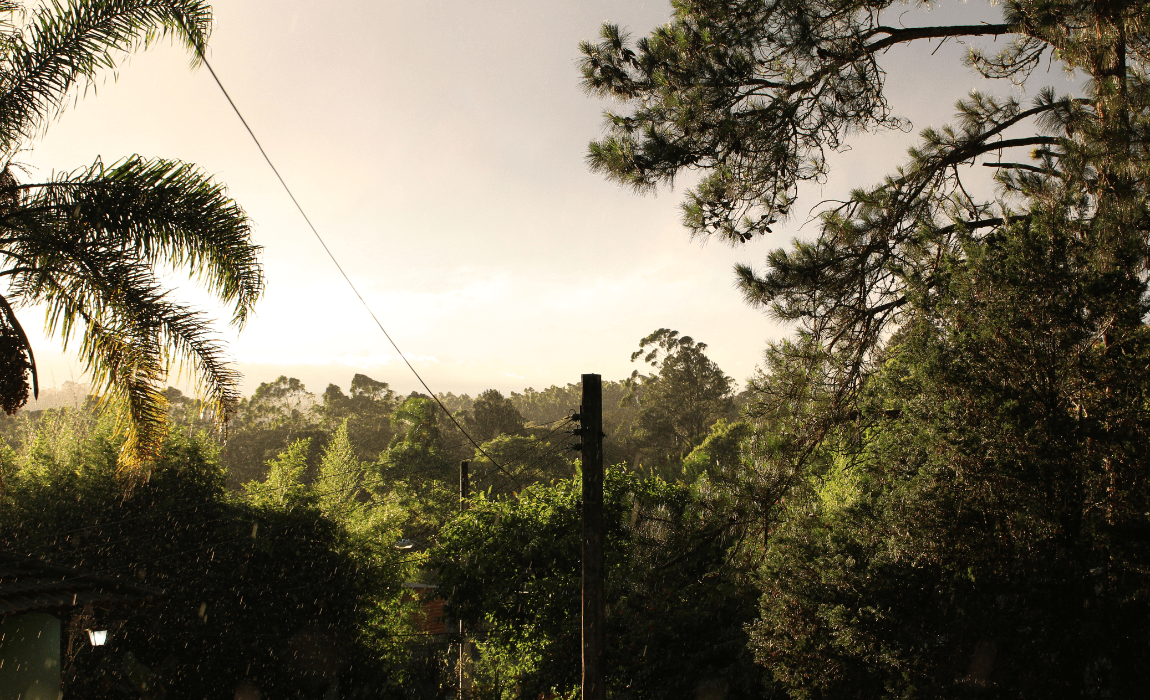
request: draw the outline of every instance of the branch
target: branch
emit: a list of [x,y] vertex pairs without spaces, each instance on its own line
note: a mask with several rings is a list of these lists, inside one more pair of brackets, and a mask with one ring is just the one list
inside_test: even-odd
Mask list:
[[805,80],[797,83],[780,83],[764,79],[750,79],[746,83],[762,87],[782,89],[789,95],[805,91],[816,85],[827,75],[850,63],[854,62],[897,44],[928,38],[943,38],[948,37],[998,35],[1019,32],[1020,26],[1016,24],[978,25],[962,25],[900,29],[885,27],[876,28],[875,33],[886,33],[891,35],[886,38],[864,46],[853,55],[847,56],[832,54],[820,49],[821,54],[833,60],[816,71]]
[[941,234],[947,234],[952,233],[960,228],[974,229],[1000,225],[1028,219],[1030,215],[1015,215],[1002,218],[998,217],[980,220],[960,222],[951,225],[937,230]]
[[881,305],[867,309],[866,314],[872,318],[887,311],[903,306],[909,302],[908,297],[904,296],[897,299]]
[[[1007,123],[979,137],[978,141],[965,144],[956,148],[941,158],[929,171],[938,172],[948,167],[953,166],[988,152],[1009,148],[1040,145],[1055,145],[1059,143],[1059,139],[1047,136],[1034,136],[988,142],[983,139],[1005,128]],[[926,184],[925,178],[919,185],[915,197]],[[907,177],[899,178],[898,185],[906,184]]]
[[988,152],[1007,148],[1042,145],[1055,145],[1059,143],[1059,139],[1055,137],[1043,136],[1034,136],[991,142],[982,142],[969,145],[965,148],[956,149],[946,160],[950,161],[954,156],[961,155],[963,156],[951,162],[958,162]]
[[881,40],[865,46],[865,53],[873,53],[897,44],[927,38],[944,38],[949,37],[999,35],[1019,32],[1021,28],[1018,24],[980,24],[976,25],[961,25],[930,27],[904,28],[900,29],[882,26],[876,27],[872,32],[888,34],[887,38]]
[[1041,174],[1050,175],[1054,173],[1046,169],[1023,163],[1003,162],[990,162],[981,164],[985,167],[1005,168],[1026,170]]

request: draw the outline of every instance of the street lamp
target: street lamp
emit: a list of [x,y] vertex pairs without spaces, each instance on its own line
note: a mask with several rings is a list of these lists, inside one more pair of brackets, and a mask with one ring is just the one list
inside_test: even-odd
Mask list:
[[88,629],[86,631],[89,637],[90,642],[92,646],[102,646],[106,643],[108,631],[106,630],[94,630]]

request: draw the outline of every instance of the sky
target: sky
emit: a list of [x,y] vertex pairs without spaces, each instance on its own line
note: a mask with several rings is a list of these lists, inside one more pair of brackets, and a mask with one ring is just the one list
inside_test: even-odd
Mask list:
[[[207,57],[320,233],[375,313],[434,391],[475,394],[490,387],[507,392],[578,382],[584,372],[622,379],[635,368],[628,359],[642,337],[664,326],[708,343],[708,355],[740,383],[753,373],[767,343],[791,331],[743,302],[732,281],[735,262],[761,264],[770,250],[818,233],[806,214],[819,202],[876,181],[902,161],[915,132],[951,121],[956,100],[975,87],[1005,94],[1012,87],[980,80],[960,63],[963,46],[925,42],[884,55],[894,112],[910,120],[914,131],[859,135],[850,151],[834,156],[829,180],[804,190],[794,219],[741,249],[692,241],[679,222],[681,188],[643,197],[589,172],[584,160],[588,142],[601,135],[604,104],[579,88],[578,42],[596,38],[602,21],[618,23],[640,37],[671,17],[668,1],[544,0],[326,0],[220,0]],[[262,246],[267,290],[245,330],[237,335],[208,297],[180,280],[179,294],[222,319],[217,327],[243,377],[244,394],[281,375],[296,376],[318,394],[331,382],[346,389],[354,373],[364,373],[405,393],[419,387],[308,229],[205,69],[191,70],[187,52],[164,42],[131,57],[68,107],[39,140],[17,157],[32,178],[133,154],[190,160],[221,181],[252,218],[255,240]],[[24,322],[35,345],[43,387],[83,380],[82,368],[55,338],[44,338],[35,315]],[[909,12],[901,18],[907,26],[987,17],[985,6],[949,3],[928,14]]]

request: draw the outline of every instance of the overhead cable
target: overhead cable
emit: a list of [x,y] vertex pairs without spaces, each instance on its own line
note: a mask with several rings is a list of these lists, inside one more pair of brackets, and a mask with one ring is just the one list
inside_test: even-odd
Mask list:
[[518,480],[500,464],[490,457],[478,442],[472,438],[431,389],[388,332],[357,288],[312,222],[269,156],[254,132],[223,85],[201,48],[197,47],[197,54],[246,130],[287,194],[328,256],[372,319],[399,356],[431,397],[468,440],[481,453],[518,485]]

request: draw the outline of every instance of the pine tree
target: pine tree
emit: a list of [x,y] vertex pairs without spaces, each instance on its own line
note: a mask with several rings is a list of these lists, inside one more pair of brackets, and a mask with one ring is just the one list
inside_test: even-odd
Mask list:
[[302,478],[307,469],[307,461],[310,450],[310,437],[294,441],[273,459],[267,462],[268,472],[264,481],[249,481],[244,485],[251,502],[261,505],[290,506],[307,501],[307,486]]
[[[1147,366],[1147,128],[1149,121],[1147,2],[1015,1],[1002,4],[999,23],[916,27],[890,2],[677,0],[672,22],[634,44],[617,27],[605,25],[600,44],[583,44],[584,86],[627,107],[608,114],[608,135],[590,147],[591,167],[638,190],[652,189],[691,169],[704,173],[682,206],[690,233],[743,245],[789,216],[801,186],[827,175],[827,157],[860,131],[901,126],[884,95],[883,51],[910,41],[999,37],[1008,40],[996,54],[972,47],[966,62],[982,75],[1026,85],[1036,67],[1048,62],[1090,78],[1067,95],[1043,88],[1030,103],[975,92],[959,101],[956,125],[924,131],[906,166],[822,212],[818,238],[771,252],[763,270],[739,265],[736,277],[748,301],[799,327],[798,337],[769,347],[740,478],[732,480],[733,502],[756,517],[742,524],[766,594],[753,648],[782,689],[797,697],[1134,696],[1149,680],[1150,654],[1141,631],[1150,626],[1150,493],[1146,484],[1150,388]],[[995,170],[996,195],[980,201],[971,196],[972,164]]]
[[348,438],[347,420],[340,424],[325,448],[320,462],[315,489],[321,511],[326,515],[338,521],[345,521],[357,511],[359,499],[363,490],[365,471],[364,465],[360,462]]
[[[768,232],[789,215],[801,184],[821,179],[827,173],[827,153],[846,148],[851,133],[902,126],[884,96],[883,51],[899,44],[931,39],[1005,37],[1010,41],[997,55],[972,48],[967,61],[983,75],[1024,84],[1044,57],[1092,77],[1082,95],[1061,95],[1043,88],[1031,104],[975,93],[959,101],[959,125],[925,132],[907,165],[877,185],[854,192],[848,202],[824,211],[819,239],[772,252],[762,273],[741,265],[737,274],[746,298],[783,319],[801,322],[821,347],[847,357],[841,384],[853,386],[881,339],[913,311],[916,295],[932,295],[941,258],[1041,211],[1077,227],[1096,251],[1096,264],[1119,275],[1136,276],[1145,266],[1145,197],[1148,160],[1144,150],[1147,119],[1145,3],[1015,2],[1004,5],[1001,23],[907,28],[891,21],[899,7],[890,2],[678,0],[673,21],[633,45],[617,26],[604,25],[600,44],[582,44],[585,89],[631,107],[628,112],[608,112],[606,138],[591,143],[588,159],[593,169],[643,192],[670,183],[687,169],[705,175],[683,202],[684,222],[693,235],[743,243]],[[962,183],[971,176],[963,167],[992,155],[1003,195],[992,201],[974,201]]]

